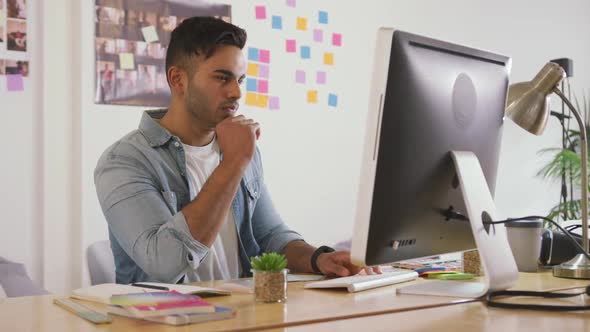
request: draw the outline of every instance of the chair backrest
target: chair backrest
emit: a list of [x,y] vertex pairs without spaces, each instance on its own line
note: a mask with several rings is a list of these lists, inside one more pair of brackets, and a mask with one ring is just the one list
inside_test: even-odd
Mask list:
[[92,244],[88,247],[86,252],[87,260],[91,283],[93,285],[105,283],[115,283],[115,264],[109,240],[102,241],[99,241]]

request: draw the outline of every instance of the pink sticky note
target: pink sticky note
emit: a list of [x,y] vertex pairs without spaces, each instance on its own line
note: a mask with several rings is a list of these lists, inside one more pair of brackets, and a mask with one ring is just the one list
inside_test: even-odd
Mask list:
[[263,49],[259,50],[259,61],[263,63],[269,63],[270,61],[270,51],[268,50],[261,50]]
[[287,0],[286,2],[287,6],[292,7],[296,7],[296,0]]
[[7,85],[7,90],[10,91],[22,91],[24,90],[23,77],[20,73],[16,75],[6,75]]
[[266,7],[264,6],[256,6],[255,9],[256,15],[256,19],[266,19]]
[[286,40],[286,52],[291,53],[295,53],[296,51],[296,40]]
[[258,80],[258,89],[257,89],[259,93],[268,93],[268,81],[266,80]]
[[258,69],[258,77],[261,78],[268,78],[269,76],[269,66],[267,65],[259,64]]
[[297,70],[296,73],[296,83],[305,83],[306,79],[306,76],[305,71],[301,70]]
[[318,42],[322,42],[323,40],[323,31],[320,29],[314,29],[314,41]]
[[332,42],[334,46],[341,46],[342,40],[342,38],[341,34],[335,33],[333,33],[332,36]]
[[272,110],[277,110],[280,108],[280,104],[279,97],[275,96],[271,96],[269,99],[269,109]]
[[316,80],[317,84],[325,84],[326,82],[326,72],[322,71],[318,71],[316,76]]

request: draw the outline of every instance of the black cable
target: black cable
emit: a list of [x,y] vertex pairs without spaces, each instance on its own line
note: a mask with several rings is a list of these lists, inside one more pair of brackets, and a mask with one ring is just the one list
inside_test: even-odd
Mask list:
[[[487,222],[483,221],[483,223],[491,225],[496,224],[502,224],[514,221],[528,220],[529,221],[535,220],[542,219],[551,223],[564,233],[566,236],[574,245],[578,250],[581,253],[590,260],[590,256],[576,240],[570,235],[568,231],[567,231],[556,222],[549,218],[542,216],[526,216],[528,217],[514,218],[509,218],[504,220]],[[588,239],[583,239],[583,241],[588,241]]]

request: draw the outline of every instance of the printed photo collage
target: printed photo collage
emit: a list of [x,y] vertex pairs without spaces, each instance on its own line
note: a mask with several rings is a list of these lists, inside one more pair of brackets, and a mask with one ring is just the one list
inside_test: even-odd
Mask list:
[[[96,60],[96,84],[95,103],[108,104],[163,107],[169,104],[170,95],[165,72],[165,63],[166,49],[172,30],[185,19],[190,16],[203,15],[203,11],[196,7],[189,7],[149,1],[118,1],[96,0],[95,24],[96,28],[95,48]],[[228,5],[216,6],[218,15],[229,21],[232,8]]]
[[27,52],[27,15],[26,0],[0,0],[0,43],[5,43],[6,50],[12,51]]

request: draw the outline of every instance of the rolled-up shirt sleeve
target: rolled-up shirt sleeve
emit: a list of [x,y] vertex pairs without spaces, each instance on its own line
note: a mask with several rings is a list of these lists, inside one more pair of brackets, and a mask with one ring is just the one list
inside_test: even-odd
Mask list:
[[209,248],[193,238],[189,230],[185,217],[181,211],[173,213],[169,202],[164,198],[165,193],[160,191],[153,176],[142,164],[130,157],[109,155],[106,161],[101,162],[95,171],[95,182],[100,203],[106,219],[110,228],[120,245],[130,258],[146,273],[153,279],[162,282],[175,282],[183,276],[187,269],[196,269],[208,253]]

